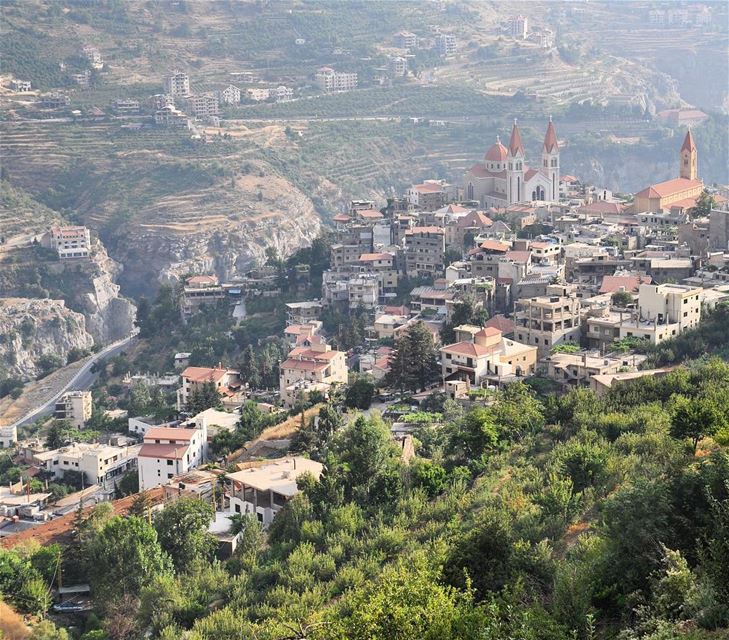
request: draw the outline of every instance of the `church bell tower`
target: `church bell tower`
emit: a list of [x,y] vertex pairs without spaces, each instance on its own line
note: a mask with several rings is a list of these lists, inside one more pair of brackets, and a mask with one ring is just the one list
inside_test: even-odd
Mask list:
[[692,180],[698,180],[697,161],[697,150],[690,128],[686,135],[680,151],[680,178]]

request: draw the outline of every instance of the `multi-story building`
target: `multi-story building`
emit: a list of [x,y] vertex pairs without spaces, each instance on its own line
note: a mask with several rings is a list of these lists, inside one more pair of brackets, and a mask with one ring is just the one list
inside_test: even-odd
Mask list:
[[219,101],[225,104],[239,104],[241,97],[241,92],[239,88],[233,85],[228,85],[226,88],[219,92]]
[[406,272],[409,277],[436,276],[442,274],[444,267],[445,246],[444,231],[441,227],[430,226],[432,227],[414,227],[405,231],[405,254]]
[[349,91],[357,88],[358,80],[357,73],[338,72],[330,67],[322,67],[317,72],[315,78],[318,86],[326,92],[340,92]]
[[50,248],[57,251],[60,260],[82,258],[86,258],[90,257],[91,245],[90,230],[84,226],[67,226],[65,227],[55,227],[51,228],[48,238]]
[[600,375],[611,375],[630,370],[635,370],[638,365],[647,358],[643,355],[622,355],[618,356],[602,355],[598,352],[584,351],[580,353],[559,353],[551,354],[547,359],[547,376],[565,386],[589,385],[592,377]]
[[140,113],[140,103],[138,100],[128,99],[116,99],[113,104],[114,112],[120,115],[135,115]]
[[414,207],[418,207],[424,211],[435,211],[443,207],[446,203],[446,191],[445,186],[442,182],[431,180],[420,184],[412,185],[407,191],[407,196],[408,200]]
[[92,396],[91,391],[70,391],[65,393],[56,401],[54,411],[54,417],[57,419],[69,420],[76,428],[81,429],[91,417],[92,413]]
[[323,464],[301,457],[292,457],[273,461],[260,467],[255,467],[228,474],[227,478],[232,484],[232,489],[229,494],[230,506],[231,511],[238,514],[254,514],[263,527],[268,527],[276,515],[292,497],[298,493],[297,478],[306,472],[318,479],[323,471]]
[[140,490],[146,490],[157,486],[166,484],[175,476],[186,473],[204,463],[207,457],[207,429],[204,421],[200,427],[193,423],[189,426],[172,427],[153,427],[146,432],[143,437],[143,443],[138,454],[138,469]]
[[526,344],[538,346],[539,357],[545,357],[555,345],[563,343],[574,344],[579,344],[581,328],[580,301],[576,298],[561,296],[541,296],[532,298],[517,300],[515,304],[515,336],[517,340]]
[[396,33],[394,37],[394,43],[396,47],[403,49],[415,49],[417,46],[417,37],[414,33],[407,31],[401,31]]
[[274,90],[274,96],[277,102],[287,102],[292,100],[294,96],[294,92],[293,88],[281,85]]
[[438,53],[442,56],[449,56],[454,54],[456,50],[456,40],[454,35],[450,34],[438,34],[435,39],[436,46]]
[[270,89],[266,88],[262,88],[250,88],[246,89],[246,92],[248,99],[258,102],[264,101],[270,99]]
[[311,301],[294,302],[286,304],[287,314],[287,324],[291,325],[296,324],[301,325],[318,320],[323,308],[321,301],[317,300]]
[[189,277],[186,281],[180,301],[180,308],[183,319],[188,318],[203,305],[215,306],[219,301],[224,300],[228,297],[226,290],[218,281],[217,277],[213,275],[200,275]]
[[118,447],[95,443],[75,443],[68,446],[53,450],[34,453],[32,457],[34,462],[53,479],[62,478],[67,471],[76,471],[84,474],[84,484],[100,484],[104,486],[112,486],[118,478],[128,471],[136,468],[140,446]]
[[521,15],[511,17],[510,22],[510,32],[513,38],[524,40],[528,35],[528,17]]
[[13,447],[18,442],[17,427],[15,424],[10,426],[0,426],[0,449],[5,449]]
[[501,331],[492,327],[483,328],[464,325],[456,328],[456,337],[458,342],[440,348],[443,380],[466,380],[472,385],[480,386],[490,378],[495,379],[534,374],[537,358],[537,347],[519,343],[513,340],[504,338]]
[[219,104],[217,95],[210,93],[190,95],[186,98],[186,106],[190,113],[198,119],[203,119],[220,116]]
[[389,58],[388,63],[388,68],[391,75],[399,77],[406,75],[408,70],[408,66],[407,59],[400,56],[394,56]]
[[89,62],[94,69],[101,69],[104,65],[102,56],[99,50],[96,47],[89,45],[84,46],[82,51],[83,55]]
[[54,109],[66,107],[70,105],[70,98],[68,95],[58,92],[50,92],[52,93],[43,94],[40,99],[40,103],[43,108],[47,108]]
[[287,407],[294,406],[299,399],[304,399],[313,391],[327,393],[333,384],[346,384],[348,377],[348,371],[345,352],[332,350],[330,346],[325,344],[313,344],[308,347],[297,347],[290,352],[287,358],[280,366],[280,386],[281,398]]
[[173,105],[170,104],[155,111],[154,120],[157,125],[179,128],[190,128],[190,119],[185,113],[179,110]]
[[221,367],[212,368],[204,367],[187,367],[181,374],[182,386],[177,392],[177,410],[182,410],[187,406],[193,391],[200,389],[205,383],[212,383],[216,388],[221,396],[236,395],[241,392],[242,384],[239,372]]
[[188,74],[179,71],[175,71],[164,79],[164,83],[165,93],[173,97],[185,97],[190,95],[190,83]]
[[26,93],[31,91],[31,81],[27,81],[15,79],[10,81],[10,88],[17,93]]

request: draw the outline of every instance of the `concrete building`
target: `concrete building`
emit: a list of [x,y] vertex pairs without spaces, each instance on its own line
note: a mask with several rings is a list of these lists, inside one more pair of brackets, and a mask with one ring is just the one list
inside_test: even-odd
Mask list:
[[550,355],[547,359],[548,370],[546,376],[566,386],[589,385],[591,377],[599,375],[611,375],[631,370],[635,370],[640,363],[647,358],[643,355],[622,355],[618,356],[602,355],[598,352],[584,351],[580,353],[557,353]]
[[191,127],[190,120],[187,114],[179,110],[173,105],[167,105],[155,111],[154,120],[156,125],[178,128],[185,128],[189,129]]
[[179,427],[175,428],[165,427],[153,427],[146,432],[138,456],[139,487],[142,491],[161,485],[167,484],[173,477],[186,473],[202,464],[207,459],[207,432],[204,423],[202,428]]
[[211,368],[205,367],[187,367],[181,374],[182,386],[177,392],[177,410],[182,410],[187,406],[193,391],[200,388],[207,383],[212,383],[217,389],[221,396],[236,395],[241,392],[242,382],[238,371],[220,367]]
[[280,388],[281,398],[287,408],[294,406],[299,399],[304,398],[311,392],[316,390],[322,393],[327,393],[333,384],[346,384],[348,380],[348,370],[345,352],[333,350],[326,344],[313,344],[308,346],[294,348],[288,355],[287,359],[280,364]]
[[444,230],[439,227],[432,226],[428,227],[416,227],[406,230],[404,244],[406,272],[409,277],[437,276],[443,273],[445,250],[445,237]]
[[27,81],[15,79],[10,81],[10,89],[17,93],[26,93],[31,91],[31,81]]
[[86,390],[82,391],[70,391],[65,393],[56,401],[54,411],[54,419],[69,420],[76,428],[81,429],[91,417],[92,413],[92,396],[91,391]]
[[406,196],[411,205],[419,208],[424,211],[435,211],[443,207],[446,203],[446,188],[443,182],[433,180],[429,180],[419,184],[412,185],[407,191]]
[[528,34],[528,17],[521,15],[511,17],[509,26],[512,37],[522,40],[526,39]]
[[388,63],[388,69],[391,75],[398,77],[401,77],[407,74],[408,68],[408,64],[407,59],[399,56],[394,56],[389,58]]
[[86,258],[90,257],[91,245],[90,230],[84,226],[70,226],[60,227],[52,227],[49,233],[49,244],[51,249],[57,251],[60,260],[82,258]]
[[539,346],[539,358],[545,357],[555,345],[563,343],[574,344],[579,344],[581,328],[580,301],[575,298],[560,296],[541,296],[532,298],[517,300],[515,304],[515,336],[517,340],[526,344]]
[[417,46],[417,37],[414,33],[407,31],[401,31],[396,33],[394,37],[394,43],[396,47],[403,49],[415,49]]
[[265,465],[228,474],[228,478],[232,483],[232,489],[229,494],[231,512],[242,514],[254,514],[263,527],[268,527],[278,512],[285,506],[286,502],[298,493],[297,478],[306,472],[318,479],[323,471],[323,464],[299,456],[272,461]]
[[101,444],[75,443],[71,445],[50,451],[39,452],[32,455],[33,462],[50,475],[51,479],[62,478],[67,471],[76,471],[84,474],[84,481],[87,485],[98,484],[108,487],[126,472],[137,467],[137,457],[140,449],[139,445],[128,447],[118,447]]
[[270,99],[270,89],[266,88],[262,88],[250,88],[246,89],[246,94],[249,99],[258,102],[264,101]]
[[317,299],[312,301],[293,302],[286,304],[287,316],[287,325],[303,325],[318,320],[323,308],[322,302]]
[[18,441],[17,430],[17,426],[14,425],[10,426],[0,426],[0,449],[6,449],[14,447]]
[[441,56],[448,56],[453,55],[456,51],[456,39],[454,35],[450,34],[440,34],[435,37],[436,49]]
[[185,101],[187,110],[198,119],[202,120],[219,116],[220,112],[218,98],[214,93],[205,93],[203,94],[197,94],[188,96]]
[[294,89],[283,85],[279,85],[273,90],[273,94],[275,98],[276,102],[287,102],[293,100],[294,94]]
[[316,82],[319,87],[326,92],[339,92],[350,91],[357,88],[358,82],[357,73],[338,72],[330,67],[321,67],[317,72],[315,76]]
[[185,97],[190,95],[190,83],[188,74],[179,71],[175,71],[164,79],[164,85],[165,93],[173,97]]
[[228,85],[226,88],[219,92],[219,102],[226,104],[236,104],[240,103],[241,95],[240,89],[233,85]]
[[474,327],[465,324],[455,329],[457,342],[440,348],[443,380],[467,380],[470,385],[481,386],[490,378],[506,378],[514,376],[525,376],[534,373],[537,359],[537,347],[519,343],[513,340],[506,339],[498,329]]

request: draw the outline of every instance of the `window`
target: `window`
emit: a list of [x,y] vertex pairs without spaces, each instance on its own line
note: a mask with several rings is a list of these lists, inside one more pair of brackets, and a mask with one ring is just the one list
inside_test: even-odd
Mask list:
[[169,459],[166,461],[168,466],[172,466],[173,464],[173,460]]

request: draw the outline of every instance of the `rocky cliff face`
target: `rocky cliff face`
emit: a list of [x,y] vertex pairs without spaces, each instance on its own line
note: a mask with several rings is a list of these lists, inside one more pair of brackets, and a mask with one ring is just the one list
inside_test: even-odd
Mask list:
[[67,308],[64,301],[15,298],[0,299],[0,361],[5,373],[9,376],[31,379],[39,375],[47,367],[53,364],[57,365],[66,363],[68,353],[73,349],[87,350],[93,346],[94,338],[86,329],[86,322],[84,316]]
[[282,196],[268,212],[253,212],[238,219],[234,215],[223,222],[200,224],[197,228],[178,231],[173,225],[146,230],[142,228],[141,234],[128,235],[119,239],[114,255],[125,267],[118,280],[130,296],[153,295],[157,286],[176,282],[189,273],[214,273],[223,281],[242,275],[256,265],[265,261],[266,248],[273,247],[279,256],[285,257],[301,247],[309,244],[319,233],[321,222],[310,200],[300,192],[295,191]]
[[98,241],[92,261],[92,269],[87,280],[75,296],[75,307],[81,310],[86,320],[87,329],[97,344],[106,344],[119,339],[131,332],[136,315],[136,308],[133,303],[119,294],[120,286],[114,282],[121,272],[121,267],[108,256],[103,246]]

